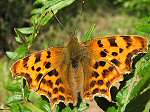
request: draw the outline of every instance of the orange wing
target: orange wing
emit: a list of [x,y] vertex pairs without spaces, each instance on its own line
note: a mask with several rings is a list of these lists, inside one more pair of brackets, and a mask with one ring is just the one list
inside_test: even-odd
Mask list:
[[[147,39],[144,38],[139,36],[110,36],[112,37],[107,37],[95,39],[84,43],[83,46],[85,49],[86,53],[82,54],[88,59],[85,58],[83,66],[85,73],[85,81],[83,91],[83,99],[86,100],[92,100],[94,95],[102,96],[106,97],[109,101],[111,101],[110,88],[120,81],[123,80],[123,75],[131,71],[132,60],[133,56],[146,51],[148,47],[148,43]],[[87,59],[89,60],[87,63]]]
[[13,64],[12,68],[11,69],[14,77],[19,76],[24,76],[27,81],[30,89],[36,91],[41,95],[45,95],[49,100],[52,108],[54,107],[54,105],[59,103],[60,102],[64,102],[65,104],[73,102],[75,100],[71,90],[70,90],[68,82],[65,81],[65,75],[67,67],[66,60],[65,52],[65,48],[49,48],[49,49],[41,51],[42,52],[36,52],[20,60]]

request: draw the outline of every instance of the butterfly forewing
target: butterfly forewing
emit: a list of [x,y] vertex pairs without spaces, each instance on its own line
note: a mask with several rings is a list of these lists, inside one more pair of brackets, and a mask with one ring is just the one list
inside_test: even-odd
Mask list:
[[[139,36],[112,36],[108,37],[98,38],[84,43],[83,46],[86,48],[84,49],[88,52],[84,55],[88,55],[89,61],[90,61],[88,66],[84,67],[87,64],[83,65],[83,69],[85,69],[85,71],[90,71],[85,73],[85,81],[83,91],[83,99],[88,100],[92,100],[94,95],[102,96],[106,97],[109,101],[111,101],[110,88],[118,82],[122,80],[123,80],[123,75],[126,73],[131,71],[131,67],[132,61],[133,56],[143,52],[146,52],[148,45],[147,39]],[[85,59],[83,63],[87,63]]]
[[65,79],[67,64],[64,62],[66,62],[65,58],[65,48],[50,48],[45,50],[33,53],[29,56],[25,57],[26,58],[21,59],[15,63],[13,65],[11,69],[14,77],[19,76],[24,76],[27,81],[30,89],[34,91],[35,91],[41,95],[45,95],[49,100],[51,104],[52,107],[62,101],[63,102],[66,104],[67,104],[70,102],[74,103],[74,98],[72,94],[72,92],[68,86],[69,85],[68,82],[67,83]]

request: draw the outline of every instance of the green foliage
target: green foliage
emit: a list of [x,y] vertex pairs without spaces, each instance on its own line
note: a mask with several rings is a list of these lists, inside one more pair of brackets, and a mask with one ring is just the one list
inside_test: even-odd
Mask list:
[[82,36],[81,37],[81,41],[83,42],[91,40],[94,32],[95,30],[96,25],[95,24],[88,30],[90,31],[88,31]]
[[50,0],[52,1],[46,0],[38,0],[36,1],[35,1],[34,5],[42,5],[42,7],[33,9],[31,13],[32,13],[31,21],[31,25],[30,27],[20,28],[16,28],[15,30],[16,34],[16,38],[15,38],[17,42],[21,44],[16,50],[15,52],[7,52],[7,56],[12,59],[19,59],[23,57],[28,53],[28,49],[30,49],[30,48],[36,39],[41,27],[48,23],[51,18],[61,9],[69,5],[75,1],[73,0]]
[[[150,37],[150,17],[146,17],[142,18],[139,22],[136,27],[137,32],[142,35],[146,35],[146,36]],[[149,39],[150,39],[150,38],[149,37]]]
[[0,50],[4,50],[4,51],[9,49],[13,49],[11,48],[15,45],[12,45],[14,41],[13,37],[14,33],[13,29],[17,26],[20,27],[24,25],[28,26],[28,21],[27,23],[29,16],[30,12],[32,8],[32,0],[0,0],[0,8],[1,6],[0,15]]
[[114,3],[115,4],[118,6],[119,4],[121,7],[121,11],[123,7],[124,9],[125,10],[133,14],[133,13],[139,16],[149,16],[150,14],[150,6],[149,8],[150,4],[150,0],[115,0]]

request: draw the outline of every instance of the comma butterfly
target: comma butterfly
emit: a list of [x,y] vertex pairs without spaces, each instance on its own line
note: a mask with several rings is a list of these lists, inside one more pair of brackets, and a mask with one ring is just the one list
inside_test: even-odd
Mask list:
[[111,102],[111,97],[110,90],[112,86],[119,82],[123,80],[123,75],[130,72],[132,67],[132,60],[133,56],[137,55],[137,54],[146,52],[148,47],[148,43],[147,39],[137,35],[121,36],[116,36],[100,37],[83,43],[79,43],[77,38],[72,38],[66,47],[51,47],[47,49],[42,51],[34,52],[30,55],[24,58],[19,60],[13,64],[11,69],[14,77],[19,76],[23,76],[27,81],[30,89],[35,91],[41,95],[45,95],[49,100],[51,107],[58,103],[63,102],[67,105],[68,103],[72,103],[76,105],[79,94],[84,101],[92,101],[94,96],[102,96],[106,98]]

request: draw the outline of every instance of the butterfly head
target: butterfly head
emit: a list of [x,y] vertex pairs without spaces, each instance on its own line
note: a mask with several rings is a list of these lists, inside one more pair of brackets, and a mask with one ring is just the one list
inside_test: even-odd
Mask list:
[[78,38],[74,36],[72,36],[69,41],[67,45],[68,48],[72,50],[73,48],[77,48],[79,45]]

